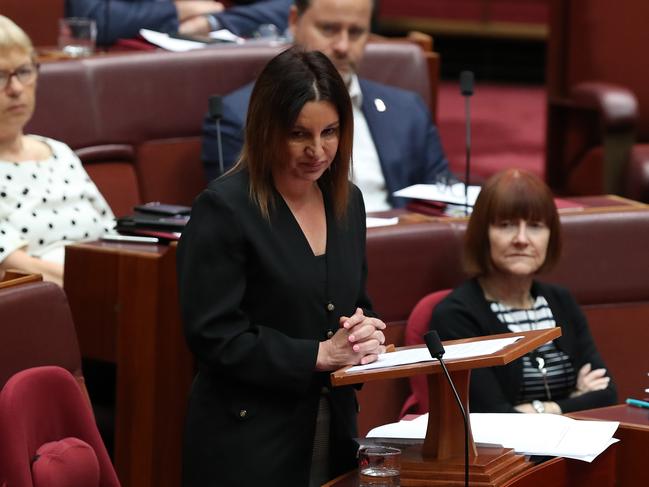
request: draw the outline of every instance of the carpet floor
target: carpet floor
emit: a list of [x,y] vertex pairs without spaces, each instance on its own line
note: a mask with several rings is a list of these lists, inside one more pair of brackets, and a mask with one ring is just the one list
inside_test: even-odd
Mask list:
[[[471,101],[471,173],[483,179],[502,169],[516,167],[528,170],[539,176],[544,178],[545,124],[546,117],[545,90],[543,86],[488,84],[477,83]],[[465,98],[461,96],[458,82],[443,81],[440,86],[438,102],[438,124],[442,142],[453,172],[458,175],[464,175],[465,167]]]

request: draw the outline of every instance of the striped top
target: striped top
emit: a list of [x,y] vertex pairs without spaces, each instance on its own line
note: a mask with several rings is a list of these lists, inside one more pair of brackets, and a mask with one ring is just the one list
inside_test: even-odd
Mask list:
[[[523,357],[523,376],[521,388],[517,400],[517,404],[526,403],[536,399],[544,401],[555,400],[565,398],[574,390],[576,382],[576,374],[569,356],[561,350],[551,341],[541,346]],[[513,308],[496,301],[489,301],[491,310],[495,313],[501,323],[505,324],[511,332],[518,332],[554,328],[556,324],[551,310],[544,296],[537,296],[532,309],[525,309]]]

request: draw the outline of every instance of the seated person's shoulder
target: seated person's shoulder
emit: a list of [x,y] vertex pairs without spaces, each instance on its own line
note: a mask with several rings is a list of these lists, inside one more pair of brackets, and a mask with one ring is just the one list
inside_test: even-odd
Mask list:
[[254,82],[251,82],[240,87],[224,96],[223,100],[225,105],[236,106],[242,106],[247,109],[250,99],[252,91],[254,86]]
[[458,318],[463,317],[463,325],[470,323],[475,324],[475,318],[485,306],[485,302],[479,285],[476,280],[472,279],[464,282],[456,288],[451,291],[447,296],[436,305],[433,311],[431,319],[431,327],[438,329],[443,339],[458,338],[475,335],[475,333],[470,334],[466,334],[467,330],[458,322]]
[[426,110],[426,106],[422,97],[416,92],[398,87],[374,81],[364,78],[360,78],[359,81],[363,94],[372,97],[380,97],[387,101],[404,105],[416,106]]
[[[249,103],[254,83],[249,83],[229,93],[222,98],[222,113],[223,119],[226,123],[244,126]],[[206,128],[212,125],[213,121],[209,113],[207,114],[204,122]]]
[[31,136],[24,137],[24,146],[26,153],[30,155],[29,159],[39,161],[48,159],[54,155],[54,151],[55,141],[41,137],[29,135]]
[[203,194],[210,195],[215,198],[220,199],[228,203],[239,203],[249,200],[249,179],[247,171],[235,171],[223,175],[211,181],[203,192]]
[[435,308],[435,311],[459,308],[466,308],[477,301],[481,301],[483,298],[482,291],[476,279],[470,279],[465,281],[457,287],[452,290],[444,299],[439,302]]

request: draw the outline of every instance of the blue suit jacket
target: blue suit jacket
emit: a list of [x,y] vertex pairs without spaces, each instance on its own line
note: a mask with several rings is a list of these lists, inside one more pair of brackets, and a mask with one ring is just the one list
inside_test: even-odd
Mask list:
[[[66,16],[93,18],[97,24],[98,35],[97,42],[102,45],[113,44],[118,38],[133,38],[137,36],[140,29],[144,28],[169,33],[177,33],[179,24],[176,9],[172,0],[66,0]],[[288,13],[293,0],[266,0],[247,5],[236,6],[214,15],[221,25],[238,35],[245,36],[255,31],[260,24],[272,23],[278,26],[280,33],[287,29]]]
[[[362,111],[366,119],[378,153],[389,196],[389,203],[395,207],[404,206],[407,201],[402,198],[394,198],[391,193],[408,186],[420,183],[433,183],[440,174],[446,175],[448,171],[448,163],[444,154],[438,132],[421,97],[415,93],[360,78],[360,85],[363,96]],[[223,98],[223,117],[221,122],[224,164],[225,170],[233,165],[240,153],[243,143],[243,129],[253,84],[248,84]],[[218,151],[215,122],[206,116],[203,132],[202,156],[208,180],[212,180],[219,175]],[[376,100],[381,100],[385,106],[385,111],[379,111],[376,106]]]

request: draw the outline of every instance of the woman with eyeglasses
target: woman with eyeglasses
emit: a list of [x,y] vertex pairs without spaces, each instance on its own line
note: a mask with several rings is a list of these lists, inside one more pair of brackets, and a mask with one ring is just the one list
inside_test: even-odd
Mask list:
[[559,217],[551,191],[539,178],[524,171],[511,169],[497,174],[487,181],[478,198],[465,234],[464,263],[467,272],[473,277],[457,288],[434,309],[430,328],[436,329],[443,340],[561,327],[562,336],[506,366],[472,370],[470,385],[470,407],[472,412],[564,413],[616,404],[615,387],[597,350],[585,317],[569,292],[562,287],[538,281],[537,275],[550,269],[559,259],[561,242]]
[[83,168],[79,159],[66,144],[55,140],[24,133],[24,128],[34,112],[38,68],[32,43],[23,30],[7,17],[0,16],[0,276],[7,268],[42,274],[44,279],[62,284],[64,245],[74,242],[96,239],[114,227],[113,215],[108,205]]

